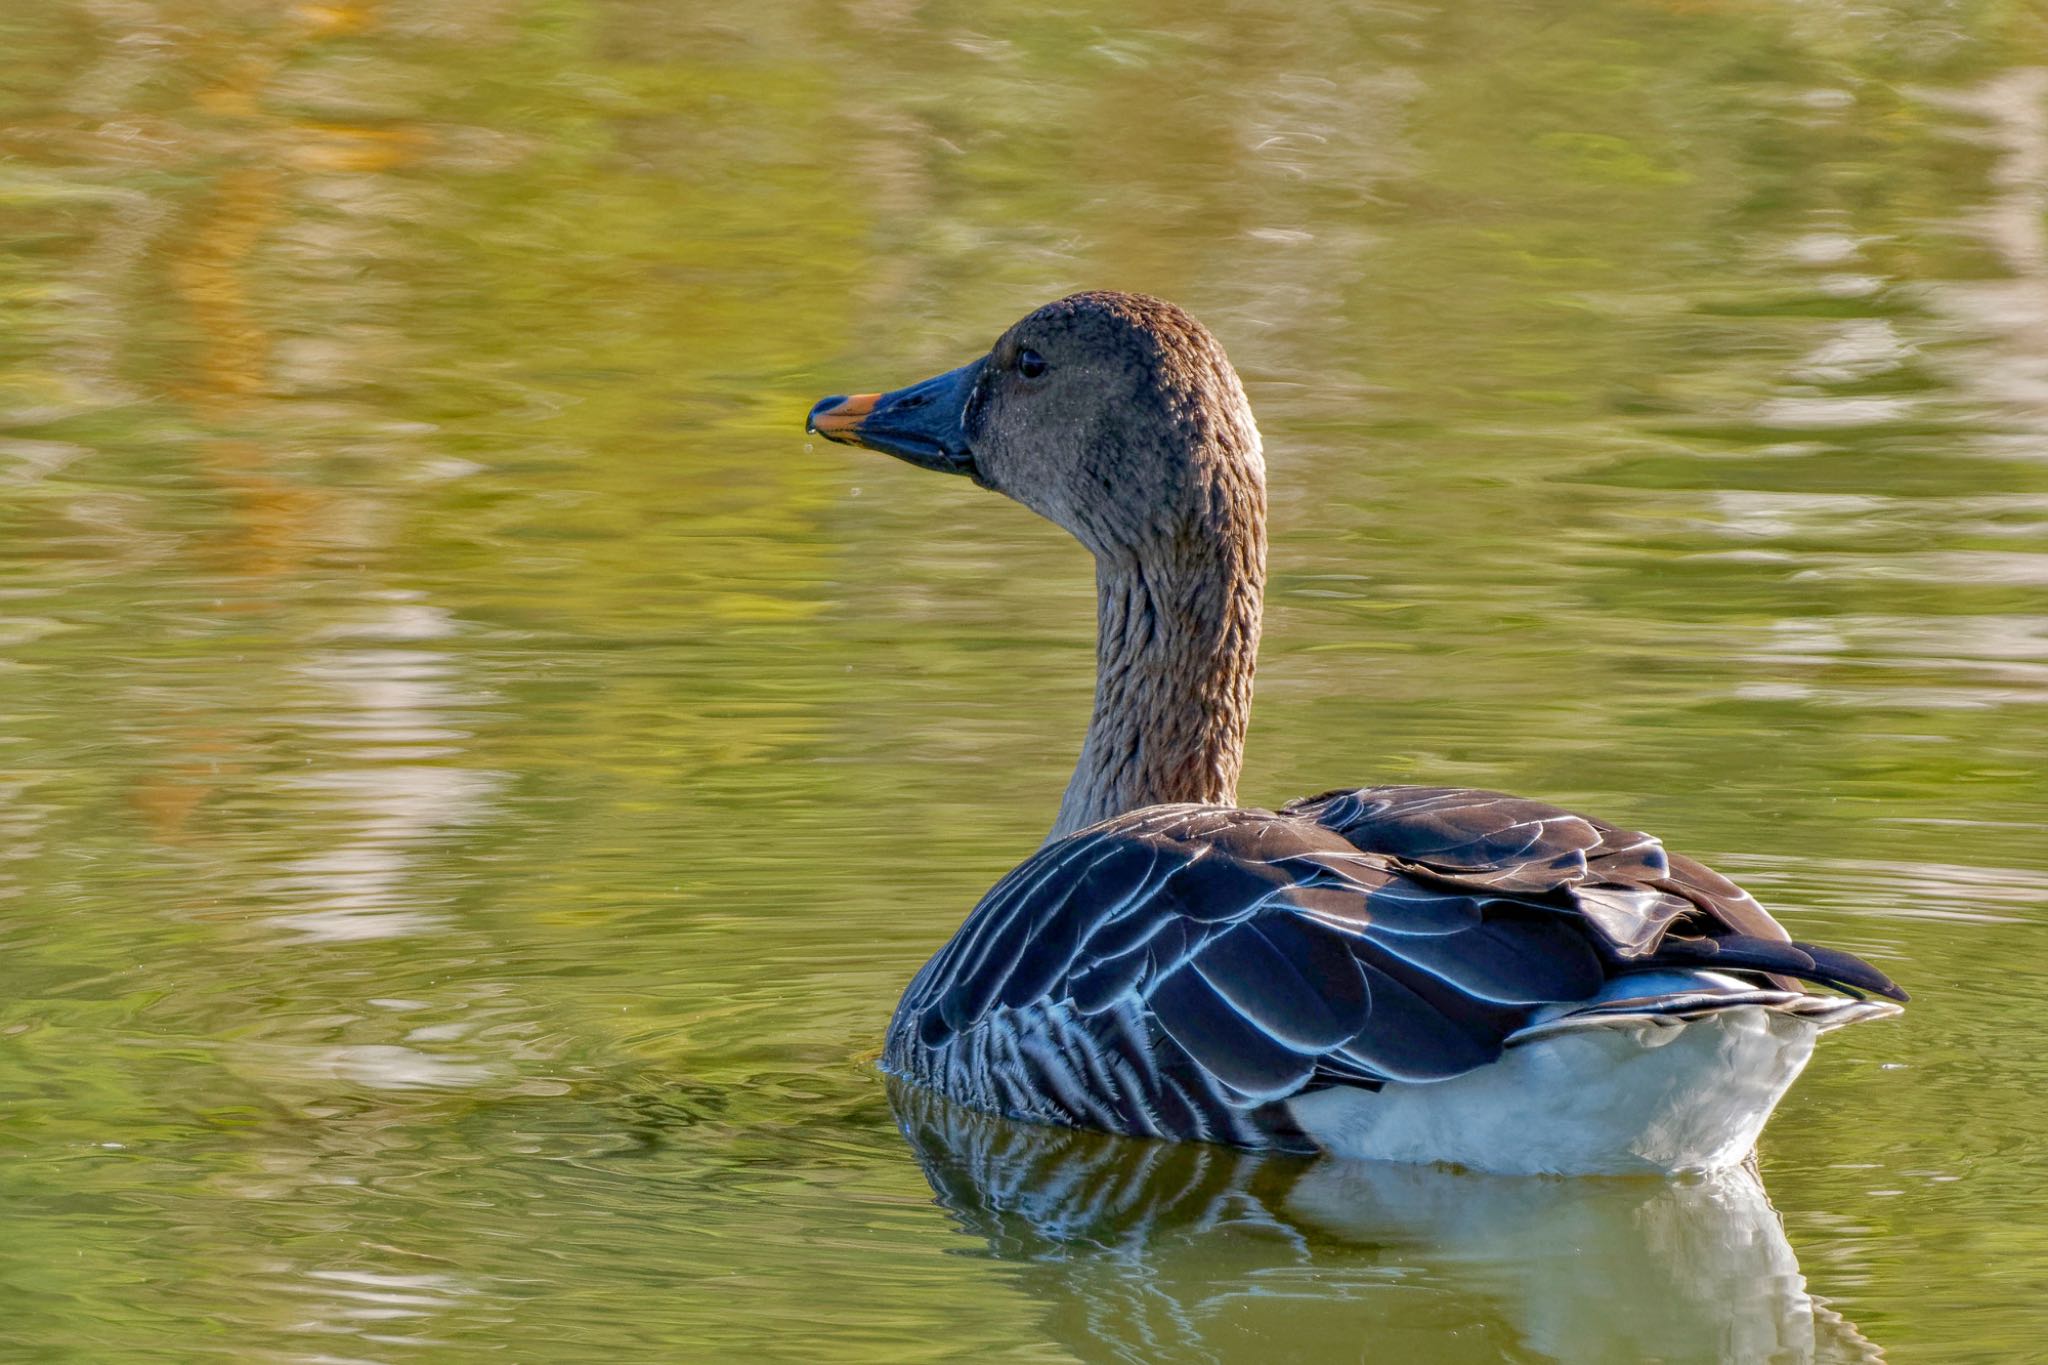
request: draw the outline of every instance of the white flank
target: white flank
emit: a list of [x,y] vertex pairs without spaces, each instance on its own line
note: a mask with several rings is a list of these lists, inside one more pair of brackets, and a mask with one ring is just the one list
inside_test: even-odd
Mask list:
[[[1308,1135],[1335,1155],[1384,1161],[1445,1163],[1498,1173],[1607,1174],[1722,1170],[1747,1157],[1770,1113],[1808,1061],[1819,1033],[1848,1020],[1747,1003],[1721,1008],[1686,1019],[1612,1023],[1553,1033],[1506,1051],[1498,1062],[1438,1083],[1389,1083],[1378,1091],[1336,1086],[1291,1100],[1291,1114]],[[1873,1002],[1843,1002],[1858,1018],[1897,1011]]]

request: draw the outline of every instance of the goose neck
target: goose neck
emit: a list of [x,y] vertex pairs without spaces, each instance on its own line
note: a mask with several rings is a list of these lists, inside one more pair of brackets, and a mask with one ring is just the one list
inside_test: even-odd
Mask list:
[[1098,616],[1097,673],[1094,709],[1084,745],[1051,839],[1139,807],[1164,803],[1234,804],[1250,711],[1264,587],[1263,529],[1255,524],[1238,534],[1190,537],[1163,555],[1097,557]]

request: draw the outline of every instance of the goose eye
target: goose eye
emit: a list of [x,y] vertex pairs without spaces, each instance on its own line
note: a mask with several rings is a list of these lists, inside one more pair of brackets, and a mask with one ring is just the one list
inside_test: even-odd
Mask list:
[[1034,379],[1043,375],[1050,366],[1044,357],[1034,350],[1026,348],[1020,351],[1016,361],[1018,372],[1027,379]]

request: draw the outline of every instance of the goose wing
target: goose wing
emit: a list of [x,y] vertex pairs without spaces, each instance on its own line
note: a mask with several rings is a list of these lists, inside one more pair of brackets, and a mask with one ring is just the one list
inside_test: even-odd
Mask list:
[[1667,850],[1657,838],[1534,800],[1480,789],[1382,786],[1332,792],[1291,803],[1282,811],[1336,832],[1367,858],[1422,884],[1498,895],[1518,904],[1543,907],[1577,917],[1613,974],[1650,967],[1700,967],[1760,973],[1785,990],[1801,979],[1855,995],[1868,992],[1903,1001],[1907,996],[1887,976],[1851,954],[1798,942],[1746,891],[1698,861]]
[[1756,903],[1704,868],[1668,856],[1653,838],[1496,793],[1423,788],[1370,788],[1307,799],[1279,812],[1166,805],[1115,818],[1050,845],[999,882],[906,991],[885,1046],[884,1068],[968,1103],[1018,1117],[1130,1132],[1253,1143],[1287,1140],[1284,1099],[1318,1085],[1440,1080],[1491,1062],[1539,1010],[1595,997],[1614,975],[1647,967],[1698,966],[1814,979],[1851,989],[1897,990],[1859,960],[1794,945]]

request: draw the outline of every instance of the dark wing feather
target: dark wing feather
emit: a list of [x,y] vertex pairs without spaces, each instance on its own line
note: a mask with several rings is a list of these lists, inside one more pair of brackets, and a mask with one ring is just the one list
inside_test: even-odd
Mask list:
[[1491,1062],[1538,1011],[1590,1000],[1614,978],[1645,969],[1697,967],[1904,997],[1879,971],[1846,954],[1794,943],[1751,897],[1694,861],[1669,855],[1655,839],[1543,804],[1479,790],[1382,787],[1326,794],[1273,813],[1200,807],[1150,807],[1049,845],[998,884],[905,993],[884,1052],[885,1068],[973,1104],[1022,1117],[1153,1134],[1248,1142],[1282,1140],[1271,1103],[1315,1086],[1443,1079]]
[[1335,1059],[1354,1072],[1386,1080],[1431,1081],[1461,1074],[1499,1058],[1507,1031],[1502,1026],[1505,1016],[1496,1011],[1447,1009],[1444,994],[1424,988],[1429,978],[1406,975],[1371,963],[1364,969],[1373,1000],[1367,1028],[1335,1051]]
[[1196,970],[1186,966],[1165,974],[1149,992],[1147,1004],[1162,1028],[1202,1071],[1247,1101],[1258,1102],[1282,1097],[1300,1089],[1315,1069],[1311,1053],[1297,1050],[1262,1026],[1262,1021],[1239,1011]]
[[1715,919],[1734,932],[1762,939],[1789,940],[1789,934],[1745,891],[1727,878],[1689,857],[1681,855],[1669,855],[1667,876],[1653,883],[1658,888],[1711,911]]
[[1342,1044],[1364,1029],[1371,1004],[1358,961],[1337,936],[1278,914],[1254,917],[1205,942],[1188,964],[1233,1010],[1283,1046],[1304,1056],[1313,1056]]
[[1889,978],[1868,963],[1848,953],[1818,945],[1732,933],[1709,937],[1671,936],[1659,947],[1659,965],[1690,966],[1719,971],[1759,971],[1821,982],[1857,997],[1869,992],[1901,1000],[1906,996]]
[[[1793,978],[1905,1000],[1905,994],[1879,971],[1851,955],[1792,944],[1789,935],[1745,890],[1692,858],[1670,853],[1653,837],[1531,800],[1478,789],[1378,787],[1334,792],[1290,804],[1282,813],[1309,819],[1342,834],[1364,854],[1386,857],[1406,878],[1446,888],[1492,888],[1532,907],[1570,910],[1591,932],[1591,942],[1617,966],[1697,966],[1714,957],[1723,969],[1764,972],[1791,988]],[[1699,945],[1743,941],[1740,954]]]
[[1495,915],[1466,932],[1437,936],[1386,936],[1381,940],[1389,956],[1436,979],[1470,999],[1499,1005],[1530,1006],[1583,999],[1595,994],[1608,979],[1600,955],[1581,926],[1555,914],[1520,913],[1497,901]]

